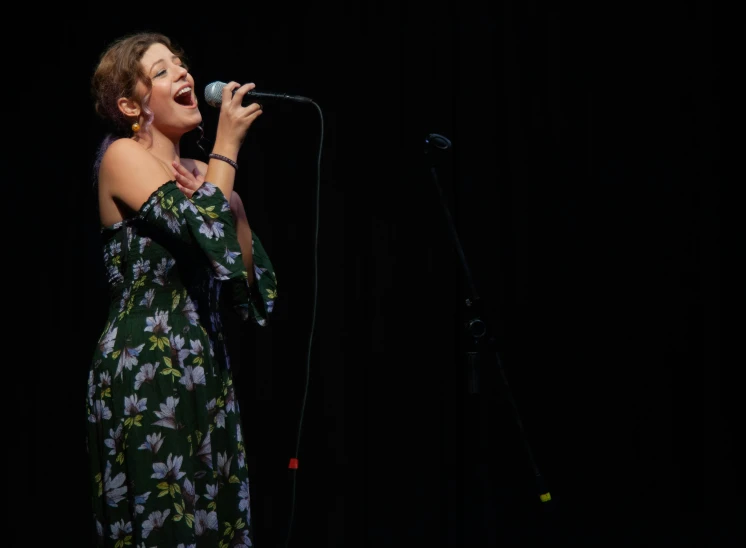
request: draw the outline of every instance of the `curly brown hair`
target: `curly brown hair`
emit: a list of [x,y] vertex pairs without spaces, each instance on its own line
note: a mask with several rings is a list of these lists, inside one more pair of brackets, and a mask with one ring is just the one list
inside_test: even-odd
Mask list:
[[131,135],[131,126],[134,121],[129,119],[118,109],[117,102],[120,97],[136,98],[136,85],[140,80],[148,89],[143,97],[138,98],[146,117],[145,130],[152,119],[152,114],[148,108],[148,102],[152,85],[149,78],[141,66],[140,61],[150,46],[156,43],[163,44],[186,64],[184,51],[167,36],[155,32],[140,32],[119,38],[110,44],[101,55],[91,81],[91,89],[94,101],[94,107],[97,114],[112,125],[112,131],[119,136]]

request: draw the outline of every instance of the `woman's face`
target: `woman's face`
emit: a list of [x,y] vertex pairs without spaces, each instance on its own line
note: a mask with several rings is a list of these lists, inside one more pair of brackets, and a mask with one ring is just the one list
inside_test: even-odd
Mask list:
[[[152,85],[149,107],[153,114],[153,127],[162,133],[172,138],[178,139],[185,133],[194,129],[201,123],[202,119],[194,89],[193,77],[188,72],[180,59],[176,56],[163,44],[155,43],[146,51],[141,60],[141,64],[146,75],[150,78]],[[141,97],[147,90],[143,83],[138,83],[138,92]]]

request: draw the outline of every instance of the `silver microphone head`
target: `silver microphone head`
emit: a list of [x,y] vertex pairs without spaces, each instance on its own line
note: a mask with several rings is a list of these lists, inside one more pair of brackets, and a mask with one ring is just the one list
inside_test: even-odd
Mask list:
[[222,93],[224,86],[225,88],[226,83],[218,81],[216,81],[207,85],[204,92],[205,99],[207,103],[211,106],[216,107],[220,107],[222,100]]

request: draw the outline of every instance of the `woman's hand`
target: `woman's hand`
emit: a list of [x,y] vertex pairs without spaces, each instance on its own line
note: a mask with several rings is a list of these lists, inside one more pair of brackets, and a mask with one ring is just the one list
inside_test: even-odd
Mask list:
[[171,163],[175,171],[174,175],[178,188],[184,193],[187,198],[191,198],[195,191],[201,187],[205,179],[197,167],[191,172],[180,163],[175,161]]
[[222,99],[213,152],[221,154],[235,160],[249,128],[252,124],[262,113],[262,106],[255,102],[243,107],[242,103],[247,93],[255,88],[255,83],[241,85],[232,81],[225,85],[222,91]]

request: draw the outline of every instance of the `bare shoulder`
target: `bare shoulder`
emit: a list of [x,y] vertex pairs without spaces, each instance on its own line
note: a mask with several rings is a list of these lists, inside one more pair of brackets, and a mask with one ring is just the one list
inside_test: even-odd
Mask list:
[[156,189],[173,178],[169,176],[167,168],[140,144],[131,139],[123,138],[115,141],[108,147],[103,156],[99,171],[100,199],[109,198],[135,211],[145,202]]
[[115,141],[109,146],[102,157],[99,175],[99,179],[103,183],[115,184],[144,176],[148,177],[152,172],[161,178],[164,173],[159,161],[146,150],[143,146],[131,139],[123,138]]
[[125,138],[121,138],[112,142],[106,150],[102,159],[102,166],[116,167],[120,167],[129,163],[133,164],[141,161],[144,156],[149,154],[142,145],[131,139]]

